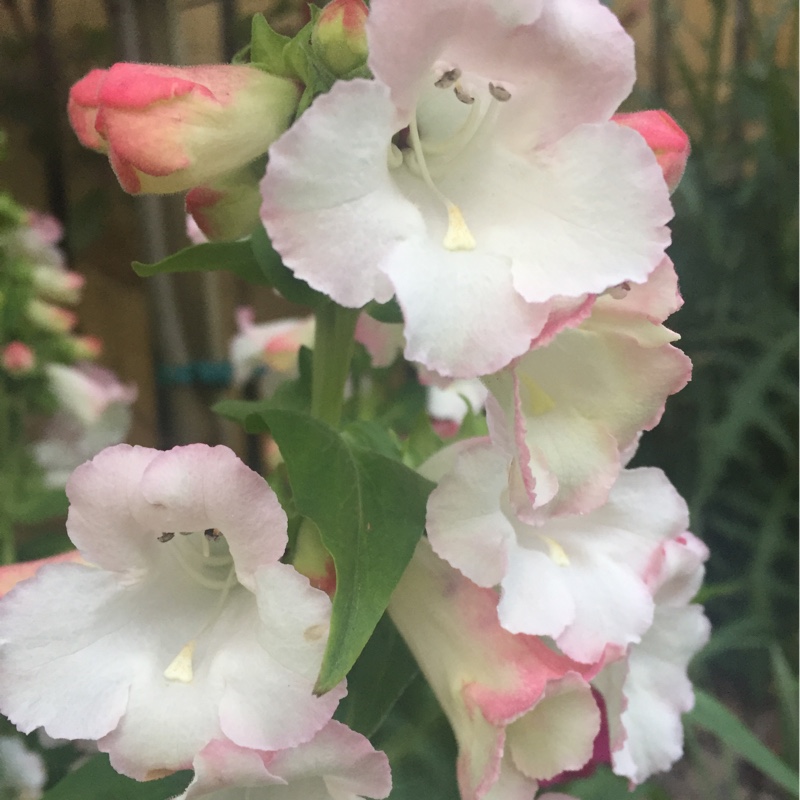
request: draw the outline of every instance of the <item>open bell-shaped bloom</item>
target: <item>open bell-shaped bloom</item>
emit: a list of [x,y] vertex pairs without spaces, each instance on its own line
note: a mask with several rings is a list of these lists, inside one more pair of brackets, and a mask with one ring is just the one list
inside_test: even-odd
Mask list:
[[55,738],[94,739],[118,771],[140,780],[191,767],[193,758],[212,740],[227,740],[244,747],[278,751],[307,741],[328,722],[343,692],[342,686],[319,698],[312,691],[324,651],[330,616],[330,600],[290,566],[279,562],[287,543],[286,516],[268,484],[226,448],[194,444],[164,452],[125,445],[110,447],[74,472],[66,487],[71,504],[66,529],[87,564],[44,565],[33,579],[20,583],[0,601],[0,710],[25,733],[39,726]]
[[293,272],[344,306],[357,307],[371,300],[386,301],[395,293],[405,315],[406,357],[448,377],[472,377],[497,371],[526,350],[547,325],[570,325],[591,297],[625,281],[642,282],[659,263],[670,237],[665,226],[671,215],[667,189],[655,157],[639,135],[608,120],[633,83],[633,46],[613,15],[596,0],[561,0],[502,8],[493,0],[414,2],[374,1],[368,18],[369,65],[377,79],[341,82],[320,98],[271,149],[261,214],[274,245]]
[[687,672],[689,662],[708,640],[710,627],[701,607],[690,603],[702,581],[708,550],[702,542],[687,532],[663,543],[654,556],[647,575],[647,582],[656,602],[653,622],[638,644],[632,644],[625,659],[608,664],[595,679],[595,685],[602,691],[608,707],[614,771],[638,785],[654,773],[668,770],[681,756],[683,751],[683,733],[681,714],[690,711],[694,704],[694,693]]
[[340,723],[331,720],[310,742],[283,751],[265,752],[241,748],[227,741],[215,741],[206,746],[194,760],[195,777],[185,793],[176,800],[329,800],[360,800],[364,798],[386,798],[391,790],[391,780],[388,760],[383,752],[375,751],[367,739]]
[[587,318],[580,325],[562,330],[518,359],[510,367],[483,379],[494,397],[487,405],[490,430],[495,441],[511,448],[518,477],[510,499],[521,519],[534,524],[554,515],[584,513],[603,504],[622,467],[633,453],[641,431],[653,428],[661,418],[667,397],[685,387],[691,373],[691,360],[671,343],[679,337],[659,323],[659,317],[672,311],[678,302],[671,264],[665,263],[642,285],[630,284],[598,299]]
[[630,643],[637,642],[652,623],[654,602],[645,580],[646,570],[661,542],[686,530],[688,518],[686,505],[660,470],[646,468],[622,471],[605,505],[582,515],[556,517],[533,526],[520,520],[508,499],[511,457],[485,439],[467,441],[441,451],[420,469],[428,478],[442,478],[428,501],[427,530],[435,552],[483,588],[500,586],[499,620],[504,628],[515,633],[553,637],[564,654],[583,663],[597,662],[609,648],[625,649]]
[[587,681],[599,670],[599,665],[580,665],[552,649],[540,638],[509,633],[497,623],[497,593],[477,586],[435,556],[426,540],[421,541],[389,604],[389,614],[414,655],[453,728],[459,748],[457,771],[462,800],[530,800],[538,782],[568,770],[578,769],[592,757],[594,739],[600,727],[600,714]]

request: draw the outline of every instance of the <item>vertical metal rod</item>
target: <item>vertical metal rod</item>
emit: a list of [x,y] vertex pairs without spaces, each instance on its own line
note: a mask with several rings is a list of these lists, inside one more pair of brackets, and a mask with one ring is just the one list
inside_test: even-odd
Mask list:
[[236,40],[236,20],[238,12],[237,4],[237,0],[219,0],[221,23],[221,41],[223,60],[227,62],[231,61],[238,48],[238,44]]
[[69,212],[65,179],[65,164],[63,152],[62,118],[66,104],[66,96],[60,80],[61,71],[57,62],[53,38],[53,9],[51,0],[35,0],[34,6],[35,24],[35,44],[44,116],[49,127],[48,134],[44,139],[44,159],[48,197],[48,205],[51,212],[66,226]]

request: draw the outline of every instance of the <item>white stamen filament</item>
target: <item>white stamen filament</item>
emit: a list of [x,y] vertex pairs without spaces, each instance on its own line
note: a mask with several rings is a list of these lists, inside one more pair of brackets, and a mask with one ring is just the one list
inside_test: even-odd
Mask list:
[[220,588],[220,595],[210,617],[200,631],[185,644],[163,673],[164,677],[168,680],[186,683],[191,683],[193,679],[193,657],[198,639],[210,628],[216,623],[220,616],[231,589],[235,582],[235,568],[232,563],[230,569]]
[[[189,562],[183,552],[181,547],[173,547],[174,553],[181,566],[187,573],[192,578],[205,588],[216,590],[221,590],[226,586],[226,581],[215,580],[204,575]],[[215,567],[225,566],[232,563],[230,554],[222,556],[206,556],[204,566]],[[204,537],[204,552],[206,548],[205,537]]]
[[388,150],[387,157],[388,169],[393,170],[399,168],[403,163],[403,154],[399,147],[395,144],[391,143]]
[[423,150],[421,145],[416,117],[412,117],[409,127],[409,138],[420,177],[434,194],[444,205],[448,213],[448,228],[443,241],[445,248],[452,251],[459,250],[472,250],[476,247],[476,243],[459,208],[446,197],[434,183],[427,166]]
[[479,128],[482,120],[481,113],[481,105],[478,101],[471,105],[468,116],[463,126],[453,135],[446,138],[433,141],[421,141],[421,147],[424,153],[430,155],[440,155],[448,153],[455,149],[459,151],[469,143]]

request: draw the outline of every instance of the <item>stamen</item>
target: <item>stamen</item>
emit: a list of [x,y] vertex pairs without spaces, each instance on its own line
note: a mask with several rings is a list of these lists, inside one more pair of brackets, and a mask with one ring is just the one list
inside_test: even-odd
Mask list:
[[212,541],[217,541],[222,535],[221,531],[216,528],[209,528],[204,531],[204,536]]
[[192,639],[186,644],[165,670],[163,674],[167,680],[175,681],[185,683],[191,683],[193,679],[193,656],[196,645],[196,640]]
[[458,68],[453,68],[446,71],[436,80],[434,84],[437,88],[448,89],[456,83],[461,76],[461,70]]
[[174,532],[164,532],[156,538],[160,542],[165,543],[170,541],[174,538],[175,534]]
[[459,101],[465,104],[471,104],[475,102],[475,97],[471,95],[462,87],[460,83],[456,83],[454,87],[454,92],[456,96]]
[[493,98],[501,102],[505,102],[511,99],[511,94],[505,87],[489,82],[489,91]]
[[471,250],[475,248],[476,243],[459,208],[447,198],[435,184],[432,179],[426,163],[423,150],[421,146],[417,122],[414,116],[409,125],[409,136],[419,173],[425,183],[446,207],[448,214],[448,229],[443,241],[444,247],[449,250]]
[[549,550],[549,555],[555,564],[562,567],[569,566],[570,562],[566,552],[562,546],[552,538],[542,534],[538,534],[547,545]]
[[[212,579],[204,575],[193,566],[188,561],[180,546],[173,546],[172,549],[181,566],[187,573],[191,577],[203,587],[214,590],[218,590],[225,589],[227,584],[227,578],[223,581]],[[224,566],[232,562],[230,555],[218,556],[214,557],[209,555],[205,560],[205,566],[213,567],[220,566]],[[203,539],[204,547],[208,545],[207,539]]]
[[473,103],[470,108],[469,114],[462,128],[452,136],[434,141],[421,141],[421,146],[424,153],[430,155],[444,155],[454,150],[459,151],[470,141],[480,126],[481,120],[481,103]]
[[220,595],[209,619],[198,633],[186,643],[164,672],[164,677],[171,680],[189,684],[193,679],[193,657],[198,639],[217,622],[221,614],[231,589],[235,582],[235,569],[232,564],[225,579],[218,588],[221,589]]

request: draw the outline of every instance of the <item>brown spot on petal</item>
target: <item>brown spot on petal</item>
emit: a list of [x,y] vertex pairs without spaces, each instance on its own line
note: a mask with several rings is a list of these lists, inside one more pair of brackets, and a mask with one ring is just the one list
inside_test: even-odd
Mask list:
[[162,768],[149,771],[144,777],[144,781],[158,780],[169,776],[175,773],[175,770],[165,769]]
[[164,532],[159,536],[157,537],[158,541],[164,543],[168,542],[174,538],[175,534],[174,532]]
[[309,642],[313,642],[319,640],[325,632],[326,626],[322,624],[316,624],[311,626],[304,631],[304,638]]

